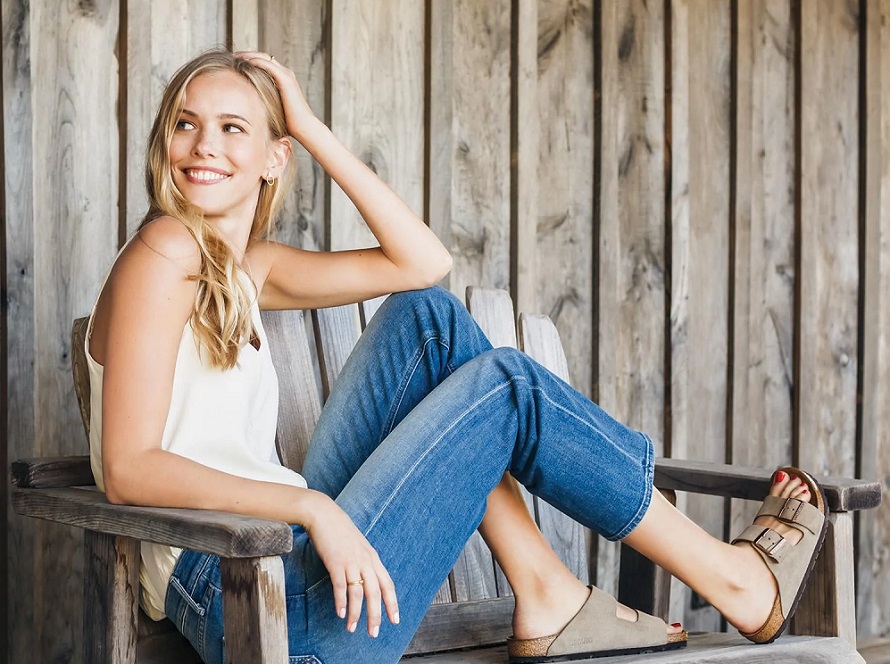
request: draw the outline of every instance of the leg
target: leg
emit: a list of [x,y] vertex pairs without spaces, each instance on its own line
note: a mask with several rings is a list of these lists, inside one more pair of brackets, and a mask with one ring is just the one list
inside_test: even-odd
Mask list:
[[[777,590],[774,578],[757,553],[747,544],[730,545],[714,538],[691,521],[656,491],[650,507],[637,528],[625,538],[625,542],[673,574],[700,594],[724,615],[730,623],[743,632],[752,633],[762,626],[770,612]],[[778,472],[769,494],[807,500],[808,490],[798,479]],[[800,532],[781,523],[770,517],[760,517],[755,523],[772,528],[794,543],[800,540]]]
[[[479,530],[508,579],[515,593],[516,607],[513,618],[513,636],[518,639],[533,639],[558,633],[577,613],[588,598],[589,589],[568,570],[545,539],[532,519],[520,494],[515,481],[507,474],[489,496],[487,509]],[[628,621],[636,620],[636,611],[619,604],[617,616]],[[678,633],[682,631],[680,624],[667,628],[668,633]]]
[[491,348],[489,342],[465,308],[453,295],[439,287],[390,295],[361,336],[336,382],[320,416],[302,471],[310,487],[336,498],[359,468],[407,413],[461,365]]
[[608,536],[619,538],[630,532],[642,516],[650,496],[653,465],[652,448],[648,439],[616,422],[588,400],[521,353],[499,348],[466,363],[417,405],[367,459],[336,499],[368,538],[393,576],[400,597],[401,625],[382,625],[379,639],[370,639],[361,631],[350,636],[334,615],[332,591],[326,579],[308,589],[308,632],[312,650],[326,662],[349,661],[359,656],[376,661],[389,661],[406,646],[440,584],[458,556],[464,543],[483,517],[487,498],[508,468],[533,491]]

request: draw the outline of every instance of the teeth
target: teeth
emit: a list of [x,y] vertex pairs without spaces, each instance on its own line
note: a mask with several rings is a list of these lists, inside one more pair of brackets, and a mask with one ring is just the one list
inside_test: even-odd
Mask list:
[[222,180],[229,176],[226,175],[206,170],[187,170],[186,172],[189,177],[203,182],[214,182]]

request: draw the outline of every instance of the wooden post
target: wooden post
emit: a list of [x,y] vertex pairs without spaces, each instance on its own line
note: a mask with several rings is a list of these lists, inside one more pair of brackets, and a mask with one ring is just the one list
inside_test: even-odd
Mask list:
[[[621,548],[620,567],[618,586],[618,600],[624,604],[667,621],[670,607],[670,598],[671,574],[632,548],[622,544]],[[663,495],[676,506],[676,493],[671,490],[662,490]]]
[[856,631],[852,512],[835,512],[829,515],[830,524],[824,545],[804,595],[798,607],[792,626],[794,633],[821,636],[839,636],[856,648]]
[[136,660],[137,622],[140,550],[138,540],[128,537],[108,535],[87,530],[84,534],[85,551],[84,578],[84,622],[83,661],[93,664],[134,664]]
[[230,635],[225,641],[227,664],[288,664],[288,646],[283,563],[279,556],[268,557],[239,559],[225,558],[220,559],[223,596],[224,632]]

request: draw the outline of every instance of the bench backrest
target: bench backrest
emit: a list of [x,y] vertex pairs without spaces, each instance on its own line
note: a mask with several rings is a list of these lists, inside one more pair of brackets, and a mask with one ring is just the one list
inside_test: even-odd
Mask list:
[[[263,311],[263,320],[279,382],[280,395],[277,441],[281,462],[299,472],[324,400],[363,329],[383,298],[363,304],[308,311]],[[510,587],[478,533],[471,538],[449,578],[441,588],[408,653],[422,652],[500,642],[508,635],[513,604]],[[556,329],[547,317],[522,314],[517,326],[510,297],[505,291],[469,287],[466,305],[494,346],[518,347],[568,382],[568,366]],[[524,498],[538,525],[559,556],[577,576],[586,582],[591,578],[590,533],[579,524],[523,489]],[[90,389],[84,346],[87,318],[75,320],[72,330],[73,366],[75,388],[87,438],[89,433]]]

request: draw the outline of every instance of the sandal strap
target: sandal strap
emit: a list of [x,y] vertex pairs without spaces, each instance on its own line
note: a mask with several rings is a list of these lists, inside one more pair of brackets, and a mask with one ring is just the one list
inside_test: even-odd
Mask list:
[[824,516],[820,510],[809,502],[791,498],[783,498],[776,496],[766,496],[758,512],[757,517],[764,516],[770,516],[790,525],[803,527],[815,534],[821,531]]
[[779,533],[767,527],[751,524],[741,534],[732,541],[732,544],[743,541],[749,543],[769,557],[777,563],[781,561],[792,547],[788,543],[786,539]]

